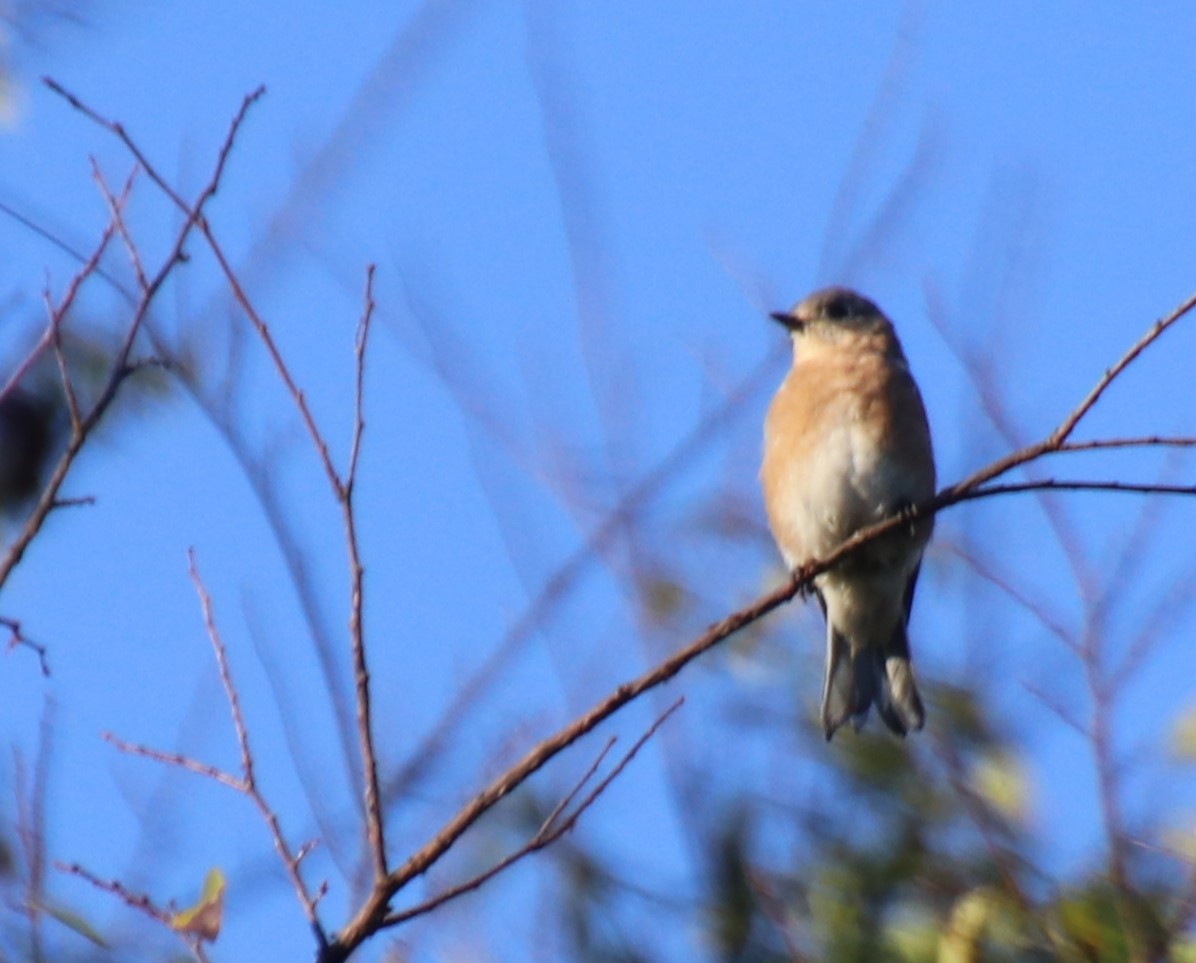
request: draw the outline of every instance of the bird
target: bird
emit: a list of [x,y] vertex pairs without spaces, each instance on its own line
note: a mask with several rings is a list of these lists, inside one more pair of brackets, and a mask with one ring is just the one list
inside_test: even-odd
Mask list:
[[[862,528],[883,520],[935,495],[936,475],[931,435],[922,398],[893,325],[875,303],[850,288],[837,286],[817,290],[786,311],[770,314],[791,334],[793,363],[771,402],[765,421],[761,481],[770,530],[790,571],[828,554]],[[933,517],[927,515],[874,540],[816,577],[811,587],[827,622],[827,651],[820,720],[827,742],[847,721],[859,733],[874,703],[886,727],[900,736],[922,729],[926,715],[912,669],[907,627],[923,553],[933,530]]]

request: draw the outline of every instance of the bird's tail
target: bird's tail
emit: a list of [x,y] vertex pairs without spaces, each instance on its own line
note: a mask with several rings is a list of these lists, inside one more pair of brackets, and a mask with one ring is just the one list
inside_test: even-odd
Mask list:
[[886,646],[861,646],[853,649],[848,639],[832,627],[828,631],[828,648],[822,707],[822,724],[828,742],[839,727],[848,721],[857,732],[866,720],[870,708],[874,703],[888,728],[899,735],[922,729],[925,713],[913,674],[905,625],[901,619]]

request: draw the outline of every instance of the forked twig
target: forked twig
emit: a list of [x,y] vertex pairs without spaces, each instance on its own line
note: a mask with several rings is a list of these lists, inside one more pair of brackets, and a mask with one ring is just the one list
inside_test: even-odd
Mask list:
[[181,754],[169,753],[121,740],[109,733],[103,734],[103,738],[122,752],[186,770],[219,783],[249,798],[258,810],[266,824],[276,851],[282,862],[306,916],[321,945],[325,943],[324,931],[318,917],[317,906],[326,888],[323,883],[313,895],[302,878],[301,864],[315,844],[308,842],[293,850],[284,836],[278,816],[264,796],[257,782],[254,756],[224,644],[215,620],[211,599],[195,564],[194,551],[188,551],[189,572],[200,601],[206,631],[212,646],[228,704],[240,754],[241,772],[239,776]]
[[201,604],[207,634],[212,645],[229,706],[240,750],[242,771],[240,786],[234,786],[254,803],[267,825],[276,851],[285,868],[306,916],[320,942],[324,942],[323,929],[317,914],[317,905],[323,893],[323,885],[313,896],[302,877],[301,862],[313,846],[306,844],[294,851],[284,836],[278,816],[260,790],[257,781],[253,754],[251,750],[248,731],[240,707],[240,700],[232,678],[225,647],[214,618],[211,599],[196,568],[193,549],[188,551],[189,571]]
[[612,769],[566,816],[562,815],[596,771],[615,742],[613,737],[606,743],[596,759],[571,791],[558,804],[545,820],[534,836],[522,847],[475,876],[407,909],[388,914],[380,923],[381,927],[394,926],[426,914],[451,900],[476,889],[526,857],[551,845],[572,830],[581,816],[623,771],[642,747],[685,700],[681,697],[659,716]]
[[[220,150],[214,173],[192,207],[186,207],[188,217],[176,234],[170,250],[160,267],[145,285],[125,329],[123,341],[115,354],[109,375],[89,409],[84,413],[78,406],[70,376],[60,352],[59,358],[64,390],[71,416],[71,429],[67,443],[52,471],[30,515],[0,562],[0,587],[4,584],[51,512],[63,503],[59,492],[76,458],[98,423],[113,403],[123,383],[135,369],[130,363],[133,347],[147,317],[151,305],[166,280],[186,257],[185,245],[197,223],[202,221],[204,205],[216,193],[237,133],[249,107],[263,93],[261,89],[246,98],[232,123]],[[47,345],[55,345],[62,324],[85,281],[99,269],[100,261],[111,239],[119,230],[116,218],[111,217],[92,255],[72,280],[62,298],[54,305],[46,298],[50,316]],[[139,159],[140,152],[119,124],[106,121],[50,78],[43,81],[73,106],[120,137]],[[159,176],[153,175],[155,182],[173,197],[177,197]],[[19,372],[8,383],[14,385]]]

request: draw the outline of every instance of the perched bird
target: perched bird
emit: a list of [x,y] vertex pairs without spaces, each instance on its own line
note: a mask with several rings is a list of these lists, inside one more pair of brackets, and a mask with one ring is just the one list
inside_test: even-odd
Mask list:
[[[790,569],[826,555],[856,532],[934,494],[935,472],[930,434],[922,400],[891,322],[872,301],[845,287],[832,287],[815,292],[787,311],[771,315],[792,334],[793,364],[772,402],[765,423],[761,480],[771,532]],[[888,728],[900,735],[922,728],[925,713],[911,667],[907,627],[923,550],[930,537],[934,521],[928,517],[871,542],[813,581],[827,624],[827,652],[821,718],[827,741],[848,720],[858,732],[874,703]]]

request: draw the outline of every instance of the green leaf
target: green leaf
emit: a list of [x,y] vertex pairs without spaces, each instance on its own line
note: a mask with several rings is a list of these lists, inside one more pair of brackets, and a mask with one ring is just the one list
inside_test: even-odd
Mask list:
[[885,926],[885,938],[887,946],[901,963],[923,963],[935,959],[942,929],[938,919],[929,910],[921,908],[907,908],[898,912]]
[[200,900],[196,905],[175,914],[171,922],[171,927],[177,932],[193,935],[204,941],[214,942],[219,933],[222,921],[223,903],[226,882],[222,872],[217,868],[212,868],[206,876]]

